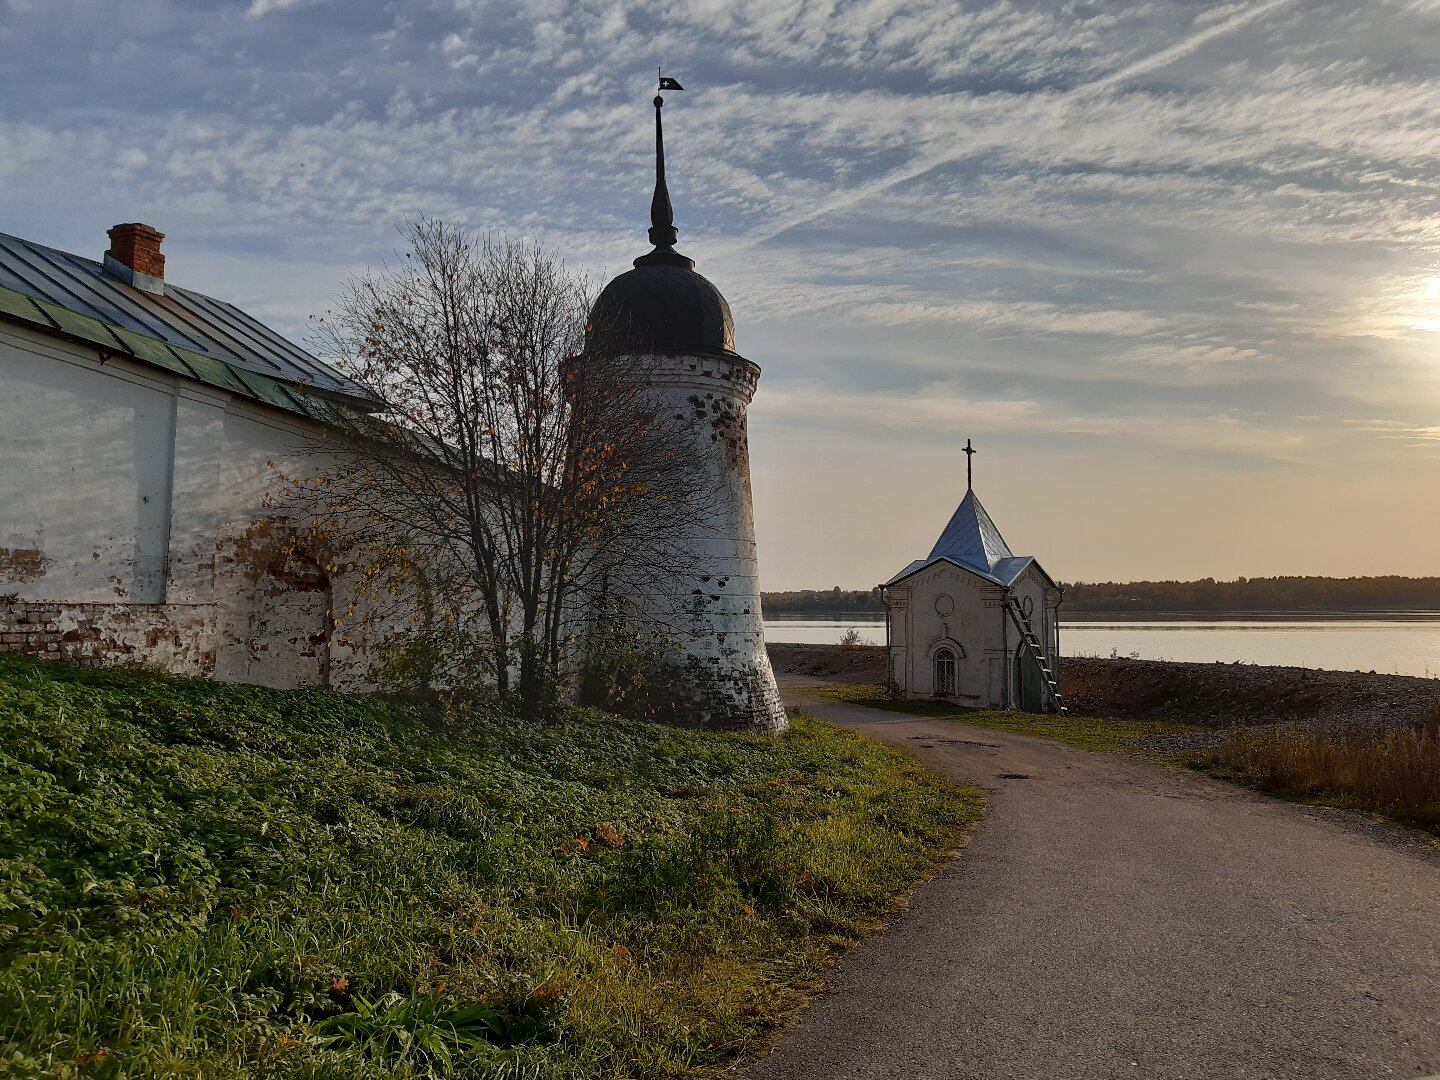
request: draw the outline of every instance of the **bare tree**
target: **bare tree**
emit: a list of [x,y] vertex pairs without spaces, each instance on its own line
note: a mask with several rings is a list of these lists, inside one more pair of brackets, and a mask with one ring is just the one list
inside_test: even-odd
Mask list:
[[589,284],[541,246],[472,234],[425,218],[406,226],[398,264],[353,280],[315,329],[315,344],[338,368],[372,389],[385,407],[371,414],[337,411],[317,473],[295,481],[329,547],[351,550],[371,590],[370,617],[379,623],[407,611],[411,630],[399,637],[398,655],[423,658],[439,680],[460,683],[481,670],[499,691],[533,712],[561,674],[578,664],[597,618],[664,609],[643,601],[647,589],[662,593],[689,557],[685,538],[704,509],[704,493],[688,489],[685,457],[696,452],[648,385],[643,360],[586,344]]

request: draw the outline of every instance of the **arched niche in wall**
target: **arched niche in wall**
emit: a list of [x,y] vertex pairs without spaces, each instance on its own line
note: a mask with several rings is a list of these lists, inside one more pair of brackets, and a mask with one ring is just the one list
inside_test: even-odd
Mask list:
[[333,588],[323,555],[306,549],[286,521],[263,519],[222,529],[217,546],[215,593],[217,608],[216,678],[280,688],[329,685],[330,676],[330,648],[333,629]]

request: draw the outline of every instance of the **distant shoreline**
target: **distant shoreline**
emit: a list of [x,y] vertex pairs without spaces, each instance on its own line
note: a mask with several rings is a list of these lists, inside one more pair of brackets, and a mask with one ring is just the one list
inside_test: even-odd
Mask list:
[[[1379,727],[1433,722],[1440,713],[1440,679],[1370,672],[1245,663],[1203,662],[1064,656],[1059,666],[1060,688],[1072,715],[1189,723],[1222,731],[1236,724],[1247,726],[1297,722],[1313,730],[1361,731]],[[888,668],[884,647],[768,643],[767,649],[776,673],[802,675],[832,683],[883,686]]]
[[[1440,577],[1385,576],[1343,578],[1290,576],[1219,581],[1210,578],[1191,581],[1080,582],[1060,583],[1063,593],[1062,620],[1066,615],[1127,616],[1210,618],[1237,617],[1419,617],[1440,615]],[[762,609],[771,617],[790,616],[829,617],[837,615],[884,614],[879,588],[847,591],[836,587],[830,590],[768,591],[761,594]]]

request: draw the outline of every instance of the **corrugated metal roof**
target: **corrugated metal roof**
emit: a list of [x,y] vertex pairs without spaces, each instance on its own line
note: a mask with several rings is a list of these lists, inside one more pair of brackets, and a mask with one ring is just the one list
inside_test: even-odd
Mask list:
[[1000,559],[992,569],[992,574],[1008,586],[1014,583],[1023,572],[1037,560],[1030,556],[1018,556]]
[[913,562],[885,583],[884,587],[889,587],[937,563],[947,563],[983,579],[988,580],[998,585],[1005,584],[992,574],[978,569],[970,565],[943,556],[936,558],[917,560]]
[[924,567],[929,565],[932,560],[922,559],[913,561],[898,573],[885,583],[887,586],[909,576],[916,571]]
[[[91,319],[115,329],[122,351],[156,362],[145,352],[155,347],[134,340],[138,337],[277,380],[369,402],[375,395],[233,305],[166,282],[163,295],[144,292],[106,273],[100,263],[0,232],[0,288],[43,302],[48,319],[61,332],[90,339]],[[69,312],[82,317],[84,333],[76,335],[65,326]],[[13,300],[3,309],[13,316],[17,305]],[[231,378],[249,385],[242,373]]]
[[137,334],[0,285],[0,320],[19,322],[62,337],[94,346],[104,354],[125,355],[178,374],[278,408],[326,423],[341,421],[344,411],[371,409],[370,403],[329,396],[329,392],[254,372],[214,357]]

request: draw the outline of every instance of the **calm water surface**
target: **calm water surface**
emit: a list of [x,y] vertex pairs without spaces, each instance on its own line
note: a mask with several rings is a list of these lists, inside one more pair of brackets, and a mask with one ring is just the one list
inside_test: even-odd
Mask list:
[[[1173,616],[1134,617],[1089,615],[1061,618],[1061,653],[1068,656],[1115,656],[1178,661],[1219,661],[1377,672],[1440,678],[1440,613],[1353,617],[1335,616],[1211,617]],[[883,645],[885,638],[884,616],[858,615],[810,618],[768,618],[764,625],[767,641],[835,644],[848,629],[856,629],[864,641]]]

